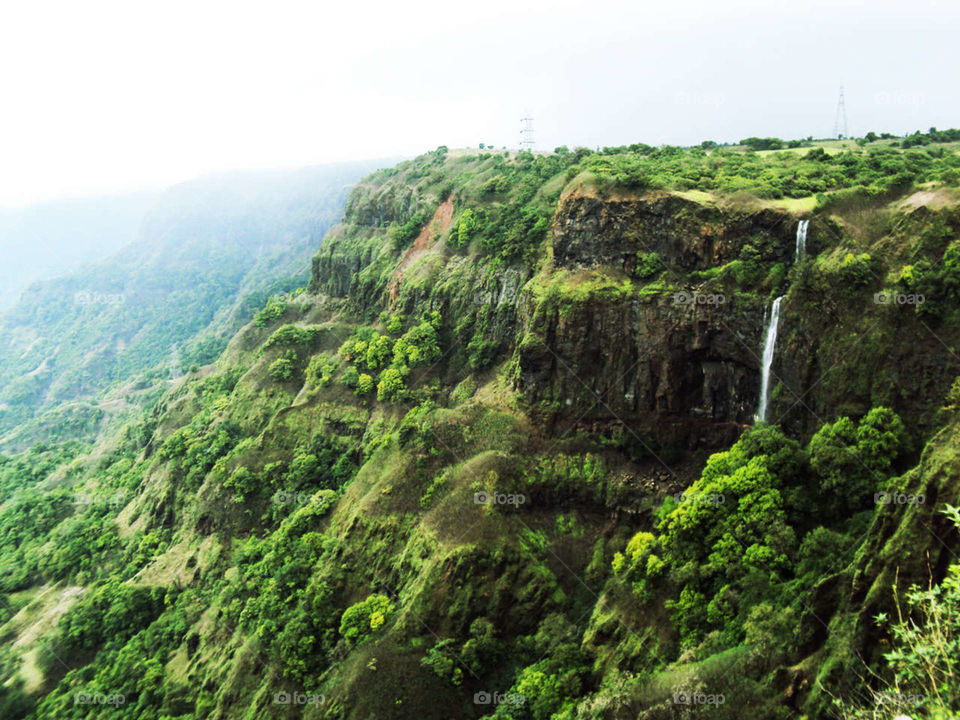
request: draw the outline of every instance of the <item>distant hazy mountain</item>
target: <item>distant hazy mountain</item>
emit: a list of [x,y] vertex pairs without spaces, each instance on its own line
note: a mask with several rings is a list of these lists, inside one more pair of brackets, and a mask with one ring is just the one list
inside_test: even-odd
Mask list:
[[[24,291],[19,302],[0,316],[0,447],[16,447],[30,441],[94,436],[105,420],[128,407],[143,405],[159,387],[158,381],[175,377],[191,365],[213,360],[236,329],[246,322],[270,294],[291,290],[307,283],[311,256],[326,231],[341,218],[350,185],[382,164],[373,161],[281,171],[233,173],[206,177],[169,189],[146,215],[137,239],[111,256],[56,279],[37,282]],[[96,232],[89,228],[77,236],[89,237]]]
[[136,239],[144,217],[160,196],[159,190],[132,194],[50,202],[19,208],[0,208],[0,310],[15,303],[23,290],[36,280],[49,279],[102,259]]

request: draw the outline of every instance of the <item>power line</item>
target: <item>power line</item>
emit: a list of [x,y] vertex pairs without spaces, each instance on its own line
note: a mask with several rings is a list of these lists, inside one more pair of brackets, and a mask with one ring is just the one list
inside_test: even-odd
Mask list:
[[533,119],[528,113],[525,118],[521,118],[520,143],[520,149],[532,151],[535,146],[535,139],[534,134]]
[[840,89],[838,102],[837,106],[833,137],[840,139],[849,137],[848,129],[847,116],[845,104],[844,89],[842,85]]

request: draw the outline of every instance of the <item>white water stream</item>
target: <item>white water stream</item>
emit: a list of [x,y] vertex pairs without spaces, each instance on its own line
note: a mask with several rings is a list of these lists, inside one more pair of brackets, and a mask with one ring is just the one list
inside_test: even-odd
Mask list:
[[780,296],[773,301],[769,323],[766,330],[762,360],[761,389],[758,409],[756,417],[756,421],[765,421],[769,399],[770,379],[770,371],[774,357],[778,328],[780,307],[784,296]]
[[796,239],[795,262],[801,260],[804,256],[806,252],[806,243],[807,231],[809,220],[800,220],[797,229]]

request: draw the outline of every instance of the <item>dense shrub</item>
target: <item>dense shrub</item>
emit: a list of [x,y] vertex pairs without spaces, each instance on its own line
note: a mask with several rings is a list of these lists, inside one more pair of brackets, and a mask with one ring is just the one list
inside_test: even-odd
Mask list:
[[377,385],[377,399],[382,402],[386,401],[395,402],[401,399],[405,390],[404,375],[399,369],[391,367],[383,371],[380,375],[380,379]]
[[373,594],[364,600],[354,604],[347,608],[342,615],[339,630],[340,635],[349,645],[356,645],[384,626],[393,614],[395,607],[393,603],[385,594]]
[[254,315],[254,322],[257,327],[262,328],[266,326],[282,316],[285,312],[287,308],[287,303],[285,299],[277,297],[270,297],[265,306]]
[[899,417],[888,408],[874,408],[857,425],[845,416],[830,424],[826,424],[812,437],[808,446],[810,464],[818,480],[819,487],[834,499],[829,508],[822,508],[821,512],[830,515],[838,511],[847,512],[867,507],[887,477],[893,463],[906,448],[905,429]]
[[264,347],[269,348],[276,346],[308,346],[314,342],[322,332],[322,329],[318,327],[304,327],[288,324],[281,327],[274,331],[266,343]]
[[296,366],[298,362],[297,352],[291,349],[286,351],[274,360],[270,365],[268,369],[269,376],[276,382],[286,382],[292,380],[296,372]]

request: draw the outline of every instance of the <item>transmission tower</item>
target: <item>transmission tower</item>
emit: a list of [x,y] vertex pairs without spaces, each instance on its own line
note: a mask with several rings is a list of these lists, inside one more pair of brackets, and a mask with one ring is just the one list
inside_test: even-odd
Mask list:
[[521,119],[520,141],[519,145],[521,150],[533,151],[535,144],[533,119],[528,113],[525,117]]
[[836,139],[841,139],[849,137],[848,132],[847,116],[845,104],[844,89],[842,85],[840,89],[833,135]]

